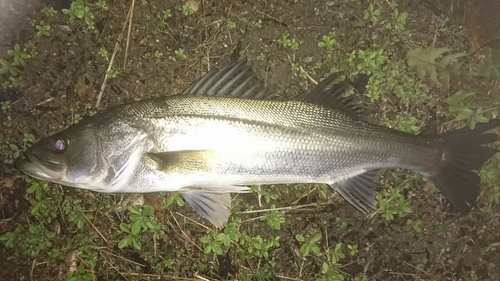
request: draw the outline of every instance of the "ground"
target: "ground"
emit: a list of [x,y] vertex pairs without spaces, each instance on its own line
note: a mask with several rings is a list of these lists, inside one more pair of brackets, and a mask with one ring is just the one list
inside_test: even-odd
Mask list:
[[[216,65],[228,62],[233,52],[245,59],[270,90],[279,95],[290,95],[303,91],[330,73],[341,71],[349,77],[362,72],[371,76],[366,97],[361,98],[368,119],[372,122],[411,131],[432,134],[496,117],[498,113],[500,64],[498,32],[500,26],[498,1],[365,1],[358,0],[310,1],[286,0],[254,1],[166,1],[158,0],[126,1],[74,1],[72,7],[80,13],[71,20],[71,1],[5,0],[0,3],[1,44],[0,87],[0,201],[0,280],[438,280],[500,280],[500,186],[500,161],[495,160],[481,173],[484,185],[477,208],[465,217],[452,212],[445,198],[420,176],[390,169],[380,174],[379,210],[366,217],[322,185],[263,186],[253,193],[235,196],[230,223],[223,230],[217,230],[174,196],[153,195],[153,210],[137,196],[106,195],[30,180],[15,169],[13,163],[30,144],[100,111],[124,103],[178,93]],[[432,68],[409,66],[409,50],[433,48]]]

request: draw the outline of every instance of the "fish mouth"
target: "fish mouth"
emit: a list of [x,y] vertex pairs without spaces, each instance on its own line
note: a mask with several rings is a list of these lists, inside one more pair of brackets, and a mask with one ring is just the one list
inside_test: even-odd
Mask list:
[[17,169],[32,177],[39,179],[57,182],[62,180],[66,172],[67,168],[59,163],[49,161],[45,161],[40,159],[33,154],[26,150],[25,154],[26,158],[16,161],[15,166]]

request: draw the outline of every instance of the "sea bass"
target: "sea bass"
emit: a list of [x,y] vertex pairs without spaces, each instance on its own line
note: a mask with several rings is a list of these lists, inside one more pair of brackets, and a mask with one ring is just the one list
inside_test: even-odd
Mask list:
[[365,122],[355,96],[344,97],[351,88],[363,88],[366,80],[336,82],[336,75],[332,75],[303,93],[290,98],[276,97],[269,93],[245,61],[233,61],[223,67],[212,70],[180,94],[122,105],[87,118],[78,123],[35,144],[25,152],[26,158],[17,162],[15,166],[29,176],[67,186],[108,193],[141,193],[179,191],[187,202],[201,215],[217,227],[221,227],[228,220],[231,201],[230,193],[248,191],[248,185],[299,183],[321,183],[328,184],[359,211],[366,213],[375,208],[376,172],[383,168],[402,168],[412,170],[429,179],[461,213],[468,213],[475,204],[479,191],[479,176],[472,170],[477,170],[498,151],[483,145],[497,141],[497,135],[486,132],[500,126],[500,118],[476,125],[475,129],[466,128],[438,135],[424,136],[410,134]]

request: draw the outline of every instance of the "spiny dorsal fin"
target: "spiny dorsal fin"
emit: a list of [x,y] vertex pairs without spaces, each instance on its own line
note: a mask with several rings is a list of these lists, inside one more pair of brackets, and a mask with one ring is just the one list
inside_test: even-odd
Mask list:
[[252,70],[251,67],[246,65],[246,60],[238,61],[234,60],[221,68],[215,68],[195,82],[181,93],[181,95],[193,95],[216,96],[226,96],[239,98],[260,99],[264,99],[276,97],[268,91]]

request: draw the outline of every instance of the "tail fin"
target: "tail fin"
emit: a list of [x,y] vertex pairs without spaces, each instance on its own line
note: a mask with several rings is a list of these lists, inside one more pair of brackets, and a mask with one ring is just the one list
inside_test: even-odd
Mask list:
[[476,201],[480,191],[479,188],[480,176],[472,170],[479,170],[487,160],[499,151],[482,145],[494,143],[498,138],[497,134],[485,132],[500,126],[500,119],[495,119],[485,123],[477,124],[474,129],[464,128],[443,134],[439,136],[443,141],[443,151],[442,160],[439,165],[438,172],[429,178],[435,185],[460,213],[465,214],[469,213],[472,207],[476,206]]

